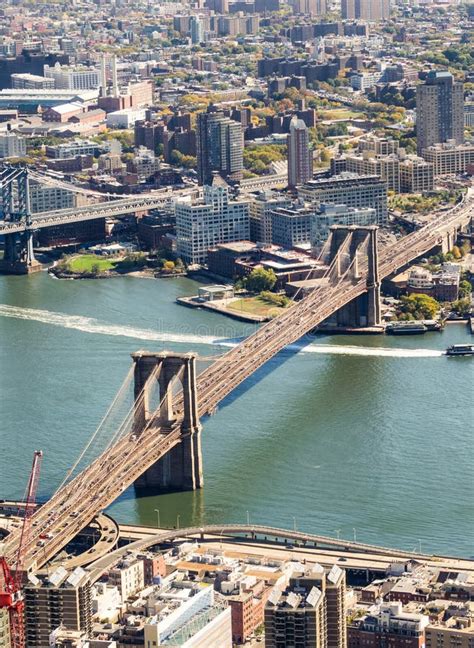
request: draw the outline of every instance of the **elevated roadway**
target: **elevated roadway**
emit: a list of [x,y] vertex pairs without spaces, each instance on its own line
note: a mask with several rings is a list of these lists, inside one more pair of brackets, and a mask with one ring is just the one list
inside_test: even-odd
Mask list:
[[[162,429],[158,411],[140,436],[129,434],[120,439],[55,494],[33,517],[36,526],[32,530],[30,546],[26,548],[25,565],[35,570],[47,562],[101,511],[108,506],[141,475],[181,441],[181,426],[183,419],[183,397],[178,394],[173,404],[175,419],[171,426]],[[357,279],[346,276],[327,281],[277,318],[264,325],[240,344],[215,360],[197,379],[200,417],[212,414],[219,403],[261,366],[288,345],[294,343],[339,309],[367,291],[367,270],[361,262]],[[462,203],[427,226],[382,249],[379,255],[379,271],[382,279],[441,243],[446,233],[466,224],[472,216],[472,200],[469,194]],[[14,531],[6,541],[4,551],[10,561],[15,554],[20,536]],[[40,533],[48,533],[51,537],[42,548],[37,546]]]
[[[302,559],[317,561],[326,566],[336,563],[346,569],[378,571],[386,571],[391,564],[416,560],[430,567],[457,572],[466,572],[474,575],[474,561],[455,557],[437,556],[360,543],[297,531],[281,529],[263,525],[253,525],[226,524],[158,531],[147,528],[140,530],[145,536],[100,558],[89,565],[94,581],[129,551],[141,551],[157,545],[187,540],[194,540],[200,543],[204,542],[211,547],[241,554],[246,553],[263,557],[271,556],[281,560]],[[133,527],[121,525],[121,534],[128,536]]]
[[125,198],[86,206],[33,214],[28,225],[25,220],[15,221],[0,221],[0,235],[4,235],[37,230],[53,226],[65,225],[71,223],[115,217],[127,214],[146,211],[155,208],[163,207],[172,198],[190,196],[196,193],[196,189],[186,189],[178,194],[162,193]]

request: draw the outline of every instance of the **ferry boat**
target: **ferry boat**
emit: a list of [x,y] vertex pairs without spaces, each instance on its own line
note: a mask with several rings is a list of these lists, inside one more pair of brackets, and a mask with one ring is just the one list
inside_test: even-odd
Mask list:
[[451,346],[446,349],[446,356],[474,356],[474,345],[468,344],[456,344]]
[[405,322],[397,322],[391,323],[386,326],[386,333],[388,334],[395,335],[422,334],[428,331],[428,327],[422,322],[410,321]]

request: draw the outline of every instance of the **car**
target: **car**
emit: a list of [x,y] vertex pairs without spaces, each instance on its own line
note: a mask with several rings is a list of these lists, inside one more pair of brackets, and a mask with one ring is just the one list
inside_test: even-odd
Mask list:
[[343,557],[339,557],[338,560],[339,561],[343,562],[347,562],[347,558]]

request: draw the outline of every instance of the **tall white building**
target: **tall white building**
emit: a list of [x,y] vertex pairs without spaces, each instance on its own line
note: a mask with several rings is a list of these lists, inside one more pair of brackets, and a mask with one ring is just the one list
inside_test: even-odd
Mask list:
[[54,79],[55,89],[85,90],[100,88],[101,83],[101,71],[96,69],[80,66],[71,67],[61,66],[58,62],[53,66],[44,65],[44,75],[45,77]]
[[177,242],[178,255],[188,264],[204,264],[207,260],[208,249],[218,244],[249,239],[250,233],[249,202],[229,199],[228,186],[205,186],[203,200],[196,203],[178,201],[175,206]]
[[0,135],[0,158],[21,157],[26,154],[26,146],[25,139],[13,132],[9,131]]

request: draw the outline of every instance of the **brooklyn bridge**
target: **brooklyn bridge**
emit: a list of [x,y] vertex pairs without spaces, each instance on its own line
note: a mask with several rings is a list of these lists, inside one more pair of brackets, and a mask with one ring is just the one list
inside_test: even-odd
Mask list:
[[[130,376],[134,384],[133,406],[115,430],[106,448],[82,470],[76,469],[79,461],[69,471],[62,484],[47,502],[34,512],[24,552],[24,567],[35,571],[47,563],[93,519],[131,485],[161,489],[199,489],[203,484],[201,441],[202,419],[214,413],[218,405],[240,384],[288,345],[297,341],[335,313],[343,319],[362,317],[366,326],[378,324],[380,317],[380,284],[383,279],[434,248],[453,244],[459,230],[469,224],[472,217],[473,198],[469,192],[460,203],[422,228],[392,244],[378,249],[376,227],[362,228],[335,226],[319,257],[321,272],[311,283],[311,289],[296,296],[295,302],[278,317],[265,324],[234,348],[216,358],[201,373],[197,371],[198,356],[194,353],[138,352],[133,354]],[[12,565],[21,542],[21,531],[14,531],[7,537],[3,548],[5,557]],[[154,403],[153,395],[158,389],[160,398]]]

